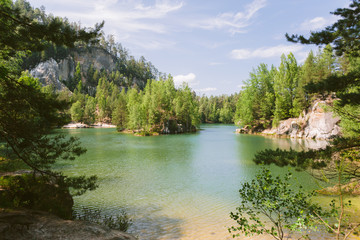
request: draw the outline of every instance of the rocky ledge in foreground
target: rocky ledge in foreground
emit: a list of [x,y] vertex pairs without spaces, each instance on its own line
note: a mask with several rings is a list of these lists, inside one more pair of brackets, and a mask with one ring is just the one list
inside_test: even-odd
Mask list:
[[75,220],[76,221],[66,220],[44,212],[26,210],[6,211],[4,210],[0,212],[0,240],[14,240],[12,239],[22,240],[34,239],[41,240],[46,240],[50,239],[55,240],[88,240],[92,239],[107,240],[136,240],[136,238],[130,235],[120,231],[114,230],[88,222]]
[[314,102],[307,112],[304,111],[299,118],[291,118],[284,120],[280,121],[279,126],[274,128],[268,129],[262,129],[258,127],[253,129],[248,126],[236,130],[237,133],[270,135],[273,136],[297,138],[322,139],[330,139],[340,135],[341,134],[341,130],[339,126],[340,118],[335,116],[332,112],[325,111],[324,106],[328,106],[331,105],[333,100],[331,98],[329,99],[320,101],[320,100]]

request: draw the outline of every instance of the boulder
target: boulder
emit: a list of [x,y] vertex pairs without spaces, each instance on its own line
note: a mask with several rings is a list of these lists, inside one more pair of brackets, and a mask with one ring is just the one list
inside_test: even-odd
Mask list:
[[304,135],[306,138],[325,139],[330,139],[340,134],[340,128],[337,124],[339,123],[340,119],[339,117],[334,117],[333,112],[324,112],[323,106],[326,104],[325,101],[320,101],[315,103],[312,109],[308,114],[307,119],[307,124],[304,130]]
[[80,123],[70,123],[68,124],[63,126],[63,128],[75,129],[76,128],[88,128],[90,127],[86,124]]
[[[325,111],[324,106],[332,104],[332,102],[328,100],[326,101],[321,101],[319,100],[314,102],[313,106],[306,113],[305,111],[297,118],[291,118],[284,120],[280,121],[279,125],[276,128],[266,129],[260,133],[266,135],[287,136],[293,138],[299,138],[322,139],[330,139],[335,137],[341,135],[341,130],[339,126],[340,118],[335,116],[332,112]],[[238,131],[241,133],[243,132],[240,130]]]
[[237,129],[236,128],[236,133],[243,134],[249,134],[251,130],[251,127],[249,125],[245,125],[243,128]]

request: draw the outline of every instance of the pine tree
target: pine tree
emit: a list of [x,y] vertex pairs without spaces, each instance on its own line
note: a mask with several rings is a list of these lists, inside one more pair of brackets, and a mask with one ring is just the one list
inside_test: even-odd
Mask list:
[[10,0],[2,0],[0,6],[0,88],[0,138],[5,141],[13,153],[22,161],[35,171],[52,176],[65,183],[84,190],[95,188],[94,178],[87,179],[83,177],[72,179],[64,177],[61,173],[55,172],[50,169],[51,165],[58,159],[73,159],[85,151],[73,137],[69,139],[61,135],[49,135],[53,127],[64,123],[64,110],[66,106],[64,102],[60,102],[51,95],[41,91],[39,83],[28,75],[24,74],[20,77],[19,58],[24,51],[43,51],[49,44],[62,45],[73,48],[75,41],[83,41],[87,43],[95,42],[101,28],[102,24],[96,26],[94,30],[88,32],[84,29],[75,29],[69,24],[56,17],[49,17],[44,21],[38,21],[34,18],[21,13],[20,9],[16,8]]
[[[257,153],[254,159],[256,163],[265,164],[269,164],[273,163],[280,166],[285,166],[289,165],[304,169],[311,169],[312,172],[319,170],[319,176],[323,179],[337,177],[338,196],[339,208],[332,204],[332,209],[334,213],[340,212],[336,220],[336,229],[325,222],[326,227],[336,234],[336,240],[343,236],[345,240],[352,232],[359,229],[360,223],[345,225],[344,210],[346,206],[342,189],[342,185],[351,179],[360,181],[359,163],[360,145],[359,133],[360,115],[360,83],[358,80],[360,77],[359,65],[356,64],[351,67],[347,67],[347,71],[341,73],[334,70],[332,53],[327,49],[322,55],[323,61],[320,65],[326,70],[321,79],[317,82],[311,82],[307,84],[306,89],[311,92],[318,93],[316,92],[328,93],[335,92],[339,100],[335,101],[333,109],[341,118],[342,122],[347,122],[348,128],[342,129],[352,133],[350,137],[334,139],[326,149],[303,151],[299,152],[292,150],[287,151],[279,150],[267,150]],[[348,58],[355,62],[359,61],[360,41],[358,37],[360,32],[360,1],[354,0],[348,8],[339,8],[333,14],[339,16],[339,20],[332,25],[319,32],[311,32],[309,39],[303,36],[293,35],[292,36],[286,35],[289,41],[307,44],[327,45],[330,44],[334,47],[336,55]]]

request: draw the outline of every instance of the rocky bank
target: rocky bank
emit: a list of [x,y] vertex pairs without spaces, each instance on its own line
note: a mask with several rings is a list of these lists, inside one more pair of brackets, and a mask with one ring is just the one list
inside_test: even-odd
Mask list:
[[89,240],[93,239],[104,240],[136,240],[136,238],[130,235],[120,231],[114,230],[88,222],[80,221],[64,220],[60,218],[41,211],[19,210],[14,211],[2,210],[0,213],[0,240],[26,240],[31,239],[42,240],[46,240],[50,239],[55,240]]
[[329,98],[325,100],[316,100],[308,110],[303,112],[298,118],[291,118],[284,120],[280,121],[280,124],[276,127],[269,129],[263,129],[259,128],[255,129],[248,126],[236,130],[237,133],[247,133],[251,134],[256,133],[264,135],[280,136],[295,138],[322,139],[330,139],[335,137],[341,135],[341,130],[339,126],[340,118],[336,116],[334,116],[333,112],[327,111],[325,110],[326,106],[330,106],[333,102],[333,98]]

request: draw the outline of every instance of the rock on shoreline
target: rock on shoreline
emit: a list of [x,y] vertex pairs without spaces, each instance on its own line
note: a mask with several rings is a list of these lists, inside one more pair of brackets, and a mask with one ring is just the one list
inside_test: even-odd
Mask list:
[[117,230],[113,230],[96,224],[77,220],[74,221],[70,220],[65,220],[50,214],[44,212],[38,211],[23,210],[7,211],[3,210],[0,214],[0,240],[11,240],[15,239],[20,240],[26,240],[30,239],[45,240],[49,239],[56,240],[87,240],[91,239],[108,240],[137,240],[134,236]]
[[252,134],[272,135],[272,136],[297,138],[320,139],[328,140],[341,135],[341,130],[339,126],[340,118],[336,116],[331,112],[325,112],[324,106],[330,105],[332,102],[331,98],[330,100],[315,101],[312,107],[310,107],[307,113],[305,111],[301,114],[299,118],[291,118],[284,120],[280,121],[279,126],[274,128],[268,129],[254,129],[247,126],[243,128],[235,130],[237,133]]
[[70,123],[62,127],[63,128],[71,129],[84,128],[116,128],[116,125],[109,124],[105,123],[97,123],[89,125],[88,124],[80,123]]

